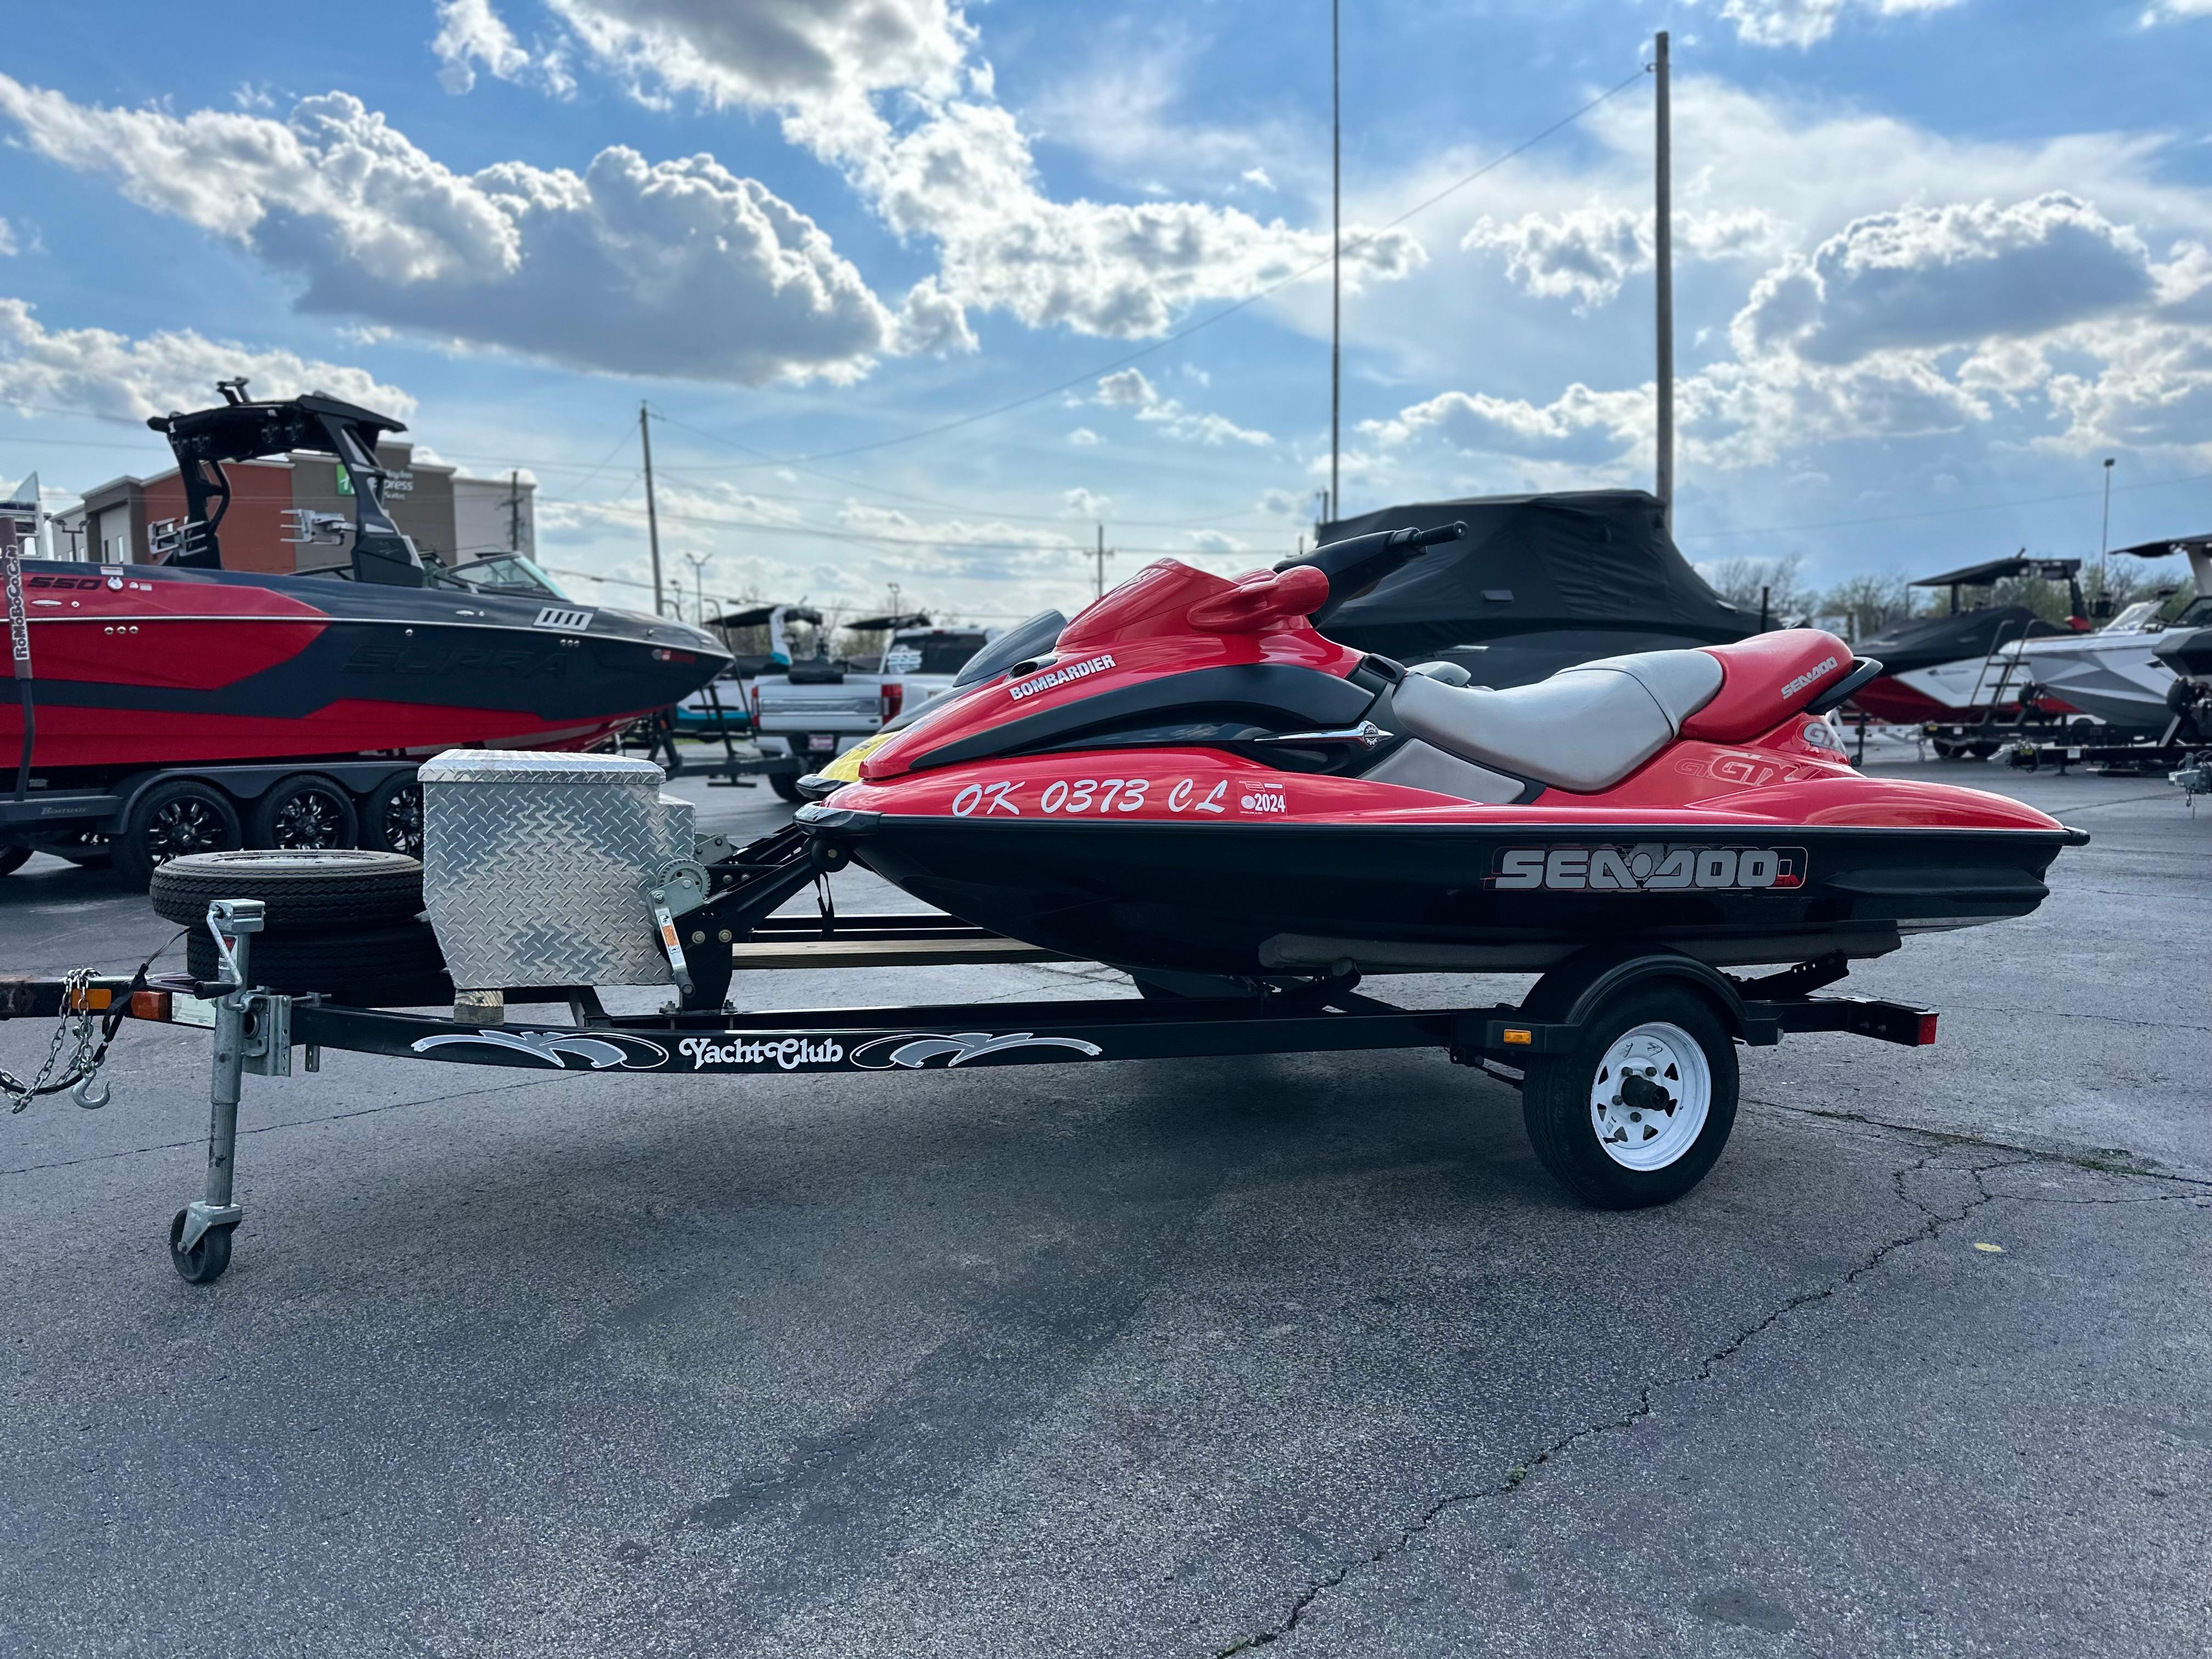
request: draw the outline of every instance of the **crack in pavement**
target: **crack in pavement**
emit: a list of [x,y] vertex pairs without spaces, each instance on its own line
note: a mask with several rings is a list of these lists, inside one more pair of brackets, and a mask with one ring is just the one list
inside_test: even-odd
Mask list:
[[2123,1149],[2087,1149],[2076,1152],[2003,1142],[1983,1137],[1882,1119],[1852,1110],[1795,1106],[1746,1095],[1741,1097],[1741,1104],[1798,1116],[1841,1121],[1922,1137],[1934,1146],[1954,1146],[2015,1153],[2026,1159],[2062,1164],[2092,1172],[2170,1182],[2212,1191],[2212,1179],[2171,1172],[2132,1161],[2139,1157]]
[[[1927,1242],[1985,1206],[2000,1200],[2045,1201],[1990,1192],[1982,1177],[1990,1171],[2054,1159],[2022,1149],[2025,1156],[1993,1160],[1960,1170],[1972,1181],[1976,1196],[1954,1212],[1940,1212],[1910,1194],[1906,1180],[1929,1165],[1944,1148],[1937,1145],[1891,1174],[1898,1200],[1923,1214],[1919,1226],[1884,1242],[1845,1273],[1823,1285],[1790,1297],[1760,1320],[1743,1328],[1690,1371],[1641,1386],[1635,1406],[1620,1416],[1582,1425],[1542,1446],[1494,1484],[1448,1495],[1430,1504],[1390,1541],[1306,1584],[1279,1621],[1217,1651],[1214,1659],[1224,1659],[1271,1644],[1293,1633],[1318,1598],[1359,1573],[1401,1554],[1449,1511],[1479,1502],[1512,1494],[1542,1468],[1586,1441],[1632,1429],[1656,1409],[1656,1395],[1712,1380],[1720,1368],[1761,1334],[1800,1309],[1829,1299],[1880,1267],[1890,1255],[1913,1244]],[[2197,1199],[2194,1193],[2162,1194],[2163,1198]]]
[[1947,1001],[1945,1012],[1973,1012],[2015,1017],[2030,1012],[2038,1017],[2090,1021],[2159,1030],[2212,1030],[2212,1026],[2185,1021],[2131,1019],[2123,1017],[2052,1009],[2029,1009],[2018,1006],[1992,1007]]

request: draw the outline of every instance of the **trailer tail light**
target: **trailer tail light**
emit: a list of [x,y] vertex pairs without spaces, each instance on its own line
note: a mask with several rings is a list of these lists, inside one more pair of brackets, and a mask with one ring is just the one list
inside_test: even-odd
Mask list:
[[881,718],[887,722],[898,715],[903,705],[903,683],[893,682],[881,685]]
[[1919,1015],[1914,1046],[1932,1046],[1936,1041],[1939,1015],[1934,1012],[1923,1012]]

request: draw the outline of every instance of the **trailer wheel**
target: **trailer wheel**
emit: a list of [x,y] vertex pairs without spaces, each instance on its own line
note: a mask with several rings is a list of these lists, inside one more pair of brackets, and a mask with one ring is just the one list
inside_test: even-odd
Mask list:
[[179,1248],[187,1218],[186,1212],[179,1210],[170,1223],[168,1243],[172,1264],[187,1283],[200,1285],[212,1283],[222,1275],[230,1263],[233,1225],[211,1226],[189,1250]]
[[296,849],[353,848],[359,843],[358,819],[350,794],[334,780],[320,775],[302,773],[283,779],[263,796],[252,813],[251,843],[258,848]]
[[239,848],[242,839],[238,812],[228,796],[210,784],[185,778],[149,788],[131,808],[124,832],[110,844],[113,865],[142,887],[149,884],[155,871],[174,859],[186,855]]
[[1600,1208],[1628,1209],[1670,1202],[1694,1188],[1717,1163],[1732,1129],[1738,1098],[1738,1070],[1733,1040],[1708,1002],[1687,988],[1650,987],[1627,994],[1586,1027],[1578,1046],[1568,1053],[1536,1058],[1528,1066],[1523,1087],[1523,1116],[1533,1148],[1547,1171],[1583,1201]]
[[776,771],[769,775],[770,784],[775,793],[783,799],[794,804],[802,802],[805,799],[799,787],[797,775]]
[[404,775],[390,779],[368,795],[360,817],[364,843],[374,848],[420,860],[423,846],[423,812],[421,785],[410,775]]
[[32,855],[33,849],[26,846],[16,845],[0,848],[0,877],[11,873],[21,867]]

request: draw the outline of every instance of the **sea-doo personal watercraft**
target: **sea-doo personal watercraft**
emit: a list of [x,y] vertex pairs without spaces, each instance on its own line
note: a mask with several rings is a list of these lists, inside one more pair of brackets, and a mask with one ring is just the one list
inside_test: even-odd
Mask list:
[[[115,769],[252,759],[424,754],[458,745],[572,749],[587,746],[705,684],[730,658],[715,638],[686,625],[573,603],[521,560],[485,561],[472,580],[427,565],[386,511],[376,441],[402,424],[371,410],[319,395],[255,403],[233,381],[222,406],[154,419],[179,460],[188,511],[164,563],[125,565],[26,558],[21,570],[36,719],[33,770]],[[300,538],[350,543],[350,562],[331,572],[288,576],[224,569],[220,531],[232,497],[223,464],[296,451],[334,454],[351,484],[355,520],[311,514]],[[19,682],[0,681],[0,754],[15,762],[24,726]]]
[[2148,598],[2129,605],[2098,631],[2016,643],[2000,651],[2014,683],[2028,682],[2121,732],[2155,737],[2171,720],[2168,699],[2175,681],[2171,669],[2159,659],[2158,649],[2168,630],[2212,625],[2212,535],[2161,539],[2112,550],[2111,556],[2132,556],[2150,560],[2186,554],[2194,581],[2194,597],[2172,624],[2159,621],[2166,600]]
[[1510,690],[1476,688],[1455,665],[1406,666],[1328,637],[1332,613],[1457,527],[1365,534],[1232,582],[1170,560],[1152,565],[1065,624],[1049,615],[1007,634],[969,666],[969,684],[857,762],[858,778],[799,813],[829,864],[849,856],[951,915],[1036,945],[1138,970],[1141,981],[1173,988],[1176,976],[1344,975],[1357,971],[1543,970],[1594,943],[1673,947],[1717,966],[1878,955],[1915,932],[1967,927],[2033,911],[2057,853],[2087,837],[2014,800],[1930,781],[1871,780],[1850,766],[1829,713],[1881,672],[1827,633],[1796,629],[1717,647],[1616,655]]
[[[1884,672],[1859,689],[1851,701],[1875,720],[1899,723],[1974,720],[2020,711],[2022,675],[1996,653],[2023,640],[2071,635],[2087,629],[2077,581],[2080,560],[2031,558],[2024,554],[1918,579],[1910,587],[1949,588],[1948,612],[1907,620],[1863,642],[1863,655],[1882,662]],[[2075,624],[2071,629],[2046,621],[2025,605],[1995,605],[1985,602],[1997,581],[2026,574],[2068,584]],[[2038,708],[2054,715],[2075,712],[2045,696]]]

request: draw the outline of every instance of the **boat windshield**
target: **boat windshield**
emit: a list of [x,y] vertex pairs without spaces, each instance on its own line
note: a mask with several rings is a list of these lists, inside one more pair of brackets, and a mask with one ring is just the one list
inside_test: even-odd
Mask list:
[[515,553],[475,560],[458,566],[447,574],[455,580],[480,591],[541,595],[564,601],[570,599],[549,574],[528,558]]
[[2158,612],[2163,608],[2163,599],[2146,599],[2127,605],[2102,631],[2112,634],[2132,633],[2148,631],[2154,625]]
[[2212,594],[2202,594],[2193,599],[2175,621],[2174,627],[2197,627],[2212,626]]

